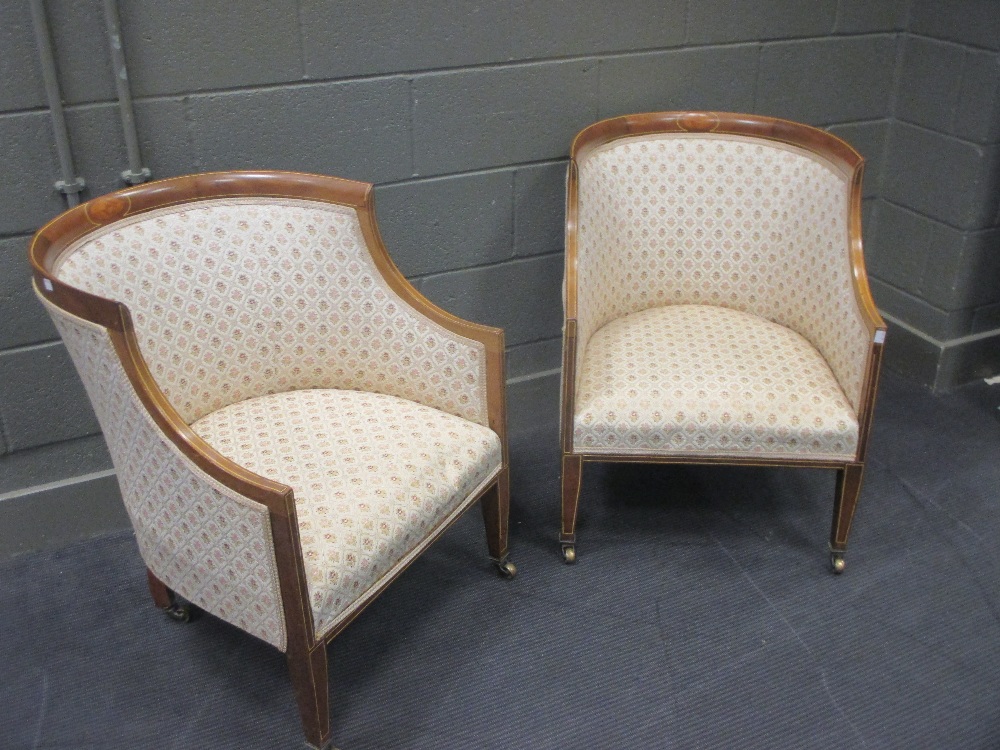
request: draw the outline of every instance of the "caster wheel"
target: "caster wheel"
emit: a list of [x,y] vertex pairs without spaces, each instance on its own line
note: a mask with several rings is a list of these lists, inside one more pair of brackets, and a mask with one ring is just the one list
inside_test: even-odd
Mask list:
[[509,580],[515,578],[517,571],[516,565],[509,561],[504,561],[502,562],[497,562],[496,566],[501,576]]
[[168,607],[164,610],[168,617],[176,622],[187,623],[192,620],[193,614],[191,605],[183,605],[175,603]]
[[830,556],[830,562],[832,571],[836,574],[841,574],[844,572],[846,565],[843,553],[837,552],[832,552]]
[[562,554],[565,564],[574,564],[576,561],[576,551],[574,545],[568,544],[570,545],[563,545],[562,550]]

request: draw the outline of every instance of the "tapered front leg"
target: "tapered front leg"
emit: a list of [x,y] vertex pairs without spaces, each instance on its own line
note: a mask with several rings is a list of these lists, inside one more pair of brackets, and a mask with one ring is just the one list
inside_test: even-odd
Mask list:
[[318,750],[329,750],[332,737],[329,708],[328,666],[326,647],[323,642],[307,650],[295,648],[290,643],[287,658],[291,680],[296,696],[307,744]]
[[836,573],[844,572],[845,566],[844,555],[853,518],[861,490],[864,465],[859,463],[848,465],[837,472],[837,483],[833,519],[830,539],[831,561],[832,570]]
[[562,553],[566,564],[573,564],[576,560],[576,553],[575,544],[576,538],[575,529],[577,517],[578,503],[582,474],[582,458],[571,454],[564,454],[562,464],[562,511],[560,541],[562,545]]
[[495,484],[481,497],[480,504],[484,521],[490,558],[498,562],[506,558],[508,551],[509,486],[509,471],[505,467],[500,473]]

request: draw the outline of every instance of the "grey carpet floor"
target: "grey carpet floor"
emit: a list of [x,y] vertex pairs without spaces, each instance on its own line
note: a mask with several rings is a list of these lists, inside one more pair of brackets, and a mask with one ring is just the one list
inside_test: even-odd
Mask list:
[[[488,566],[478,511],[467,515],[329,647],[334,742],[341,748],[824,748],[1000,748],[1000,429],[995,391],[982,387],[939,398],[887,375],[881,394],[864,490],[843,577],[829,574],[825,553],[835,479],[830,471],[600,465],[585,469],[577,566],[563,566],[557,551],[558,471],[555,429],[522,436],[513,443],[512,545],[520,576],[508,583]],[[23,555],[0,566],[0,748],[301,748],[300,725],[282,654],[210,616],[178,626],[152,607],[132,535],[119,533],[51,552]]]

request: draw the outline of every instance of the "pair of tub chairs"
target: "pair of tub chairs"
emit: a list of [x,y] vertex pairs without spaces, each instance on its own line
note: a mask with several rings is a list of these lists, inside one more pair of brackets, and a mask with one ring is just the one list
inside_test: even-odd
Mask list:
[[[134,187],[77,206],[38,231],[30,250],[37,293],[52,317],[86,386],[109,446],[156,604],[181,620],[191,611],[174,594],[285,651],[308,744],[322,748],[330,742],[326,644],[466,510],[480,500],[490,557],[507,578],[516,572],[508,558],[508,482],[503,331],[457,319],[424,299],[395,268],[378,234],[371,185],[302,173],[245,172],[192,175]],[[848,145],[821,130],[765,117],[711,113],[657,113],[604,120],[580,132],[572,147],[568,183],[562,412],[562,545],[565,561],[575,561],[577,501],[584,461],[624,461],[810,466],[838,471],[831,542],[834,569],[839,573],[860,485],[885,328],[870,298],[862,262],[860,231],[861,158]]]

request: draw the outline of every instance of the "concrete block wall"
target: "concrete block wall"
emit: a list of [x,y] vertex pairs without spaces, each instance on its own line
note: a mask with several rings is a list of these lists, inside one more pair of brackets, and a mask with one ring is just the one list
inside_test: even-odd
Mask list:
[[[896,122],[894,106],[905,63],[923,59],[924,48],[910,46],[911,0],[634,0],[626,3],[505,0],[479,4],[445,0],[392,4],[319,1],[120,0],[123,34],[144,161],[158,178],[204,170],[250,168],[307,170],[374,182],[380,222],[387,245],[401,268],[430,299],[457,314],[507,329],[510,418],[514,431],[557,420],[560,353],[563,197],[566,158],[573,134],[596,119],[629,112],[684,108],[746,111],[791,118],[828,128],[853,142],[869,160],[866,217],[890,227],[897,204],[881,198],[882,175],[895,171],[889,157],[908,147],[899,138],[924,136],[927,125]],[[0,470],[43,486],[52,452],[61,445],[68,456],[93,442],[97,427],[62,346],[27,288],[28,271],[23,250],[32,231],[64,207],[52,186],[59,174],[26,3],[0,4],[0,141],[0,388]],[[87,198],[120,187],[119,172],[127,166],[98,0],[66,0],[48,5],[78,172],[88,180]],[[60,461],[57,482],[107,471],[106,456],[95,450],[91,464]],[[881,289],[890,289],[893,262],[915,264],[895,243],[882,245]],[[19,492],[0,485],[0,507]],[[926,221],[917,198],[905,210]],[[969,56],[985,51],[961,41]],[[966,131],[948,138],[972,144]],[[971,234],[964,254],[978,252]],[[988,75],[974,84],[989,90]],[[965,211],[957,197],[951,211]]]
[[899,76],[884,158],[885,167],[867,231],[866,253],[876,299],[892,328],[887,343],[887,365],[937,390],[1000,372],[1000,76],[1000,6],[992,0],[956,0],[948,3],[914,0],[899,48]]

